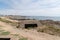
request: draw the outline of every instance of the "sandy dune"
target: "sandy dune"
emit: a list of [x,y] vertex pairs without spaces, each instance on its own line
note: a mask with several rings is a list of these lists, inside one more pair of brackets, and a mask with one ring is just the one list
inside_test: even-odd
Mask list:
[[24,29],[18,29],[13,26],[10,25],[0,21],[0,25],[4,26],[2,28],[5,30],[9,31],[13,34],[19,34],[21,36],[26,37],[30,40],[60,40],[60,37],[56,36],[54,36],[47,34],[43,33],[39,33],[35,31],[28,30]]

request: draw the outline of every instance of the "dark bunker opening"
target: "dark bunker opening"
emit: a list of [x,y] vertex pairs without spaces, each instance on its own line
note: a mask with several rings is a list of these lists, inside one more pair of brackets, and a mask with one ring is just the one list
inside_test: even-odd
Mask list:
[[39,26],[36,24],[25,24],[25,28],[34,28]]
[[0,40],[10,40],[10,38],[0,38]]

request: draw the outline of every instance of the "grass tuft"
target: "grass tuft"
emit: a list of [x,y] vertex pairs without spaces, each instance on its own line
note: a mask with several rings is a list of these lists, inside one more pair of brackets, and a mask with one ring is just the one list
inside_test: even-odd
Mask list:
[[36,31],[40,32],[47,33],[51,35],[56,35],[60,36],[60,29],[56,28],[52,26],[47,26],[44,28],[40,28]]
[[1,35],[9,35],[11,33],[7,31],[6,32],[2,32]]
[[29,40],[26,38],[21,38],[18,40]]

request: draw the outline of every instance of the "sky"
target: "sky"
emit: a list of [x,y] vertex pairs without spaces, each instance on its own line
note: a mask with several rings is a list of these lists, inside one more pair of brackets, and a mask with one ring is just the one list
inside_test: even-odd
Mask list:
[[0,14],[7,15],[19,15],[32,16],[60,16],[60,0],[0,0]]

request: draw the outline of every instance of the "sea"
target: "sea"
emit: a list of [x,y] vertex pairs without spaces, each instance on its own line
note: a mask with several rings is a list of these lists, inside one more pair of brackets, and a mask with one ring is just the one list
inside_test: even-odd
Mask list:
[[[56,17],[44,16],[23,16],[21,17],[26,17],[27,19],[31,19],[42,20],[51,20],[56,21],[60,21],[60,17]],[[18,16],[18,18],[22,16],[20,15],[15,15],[13,16]],[[4,15],[0,15],[0,17],[4,16]],[[6,16],[7,15],[5,15],[5,16]]]
[[60,21],[60,17],[55,17],[43,16],[29,16],[27,17],[31,19],[42,20],[49,20]]

